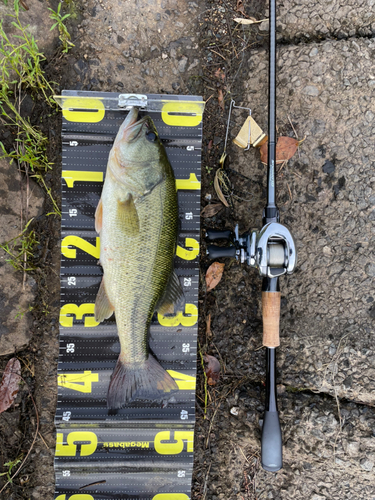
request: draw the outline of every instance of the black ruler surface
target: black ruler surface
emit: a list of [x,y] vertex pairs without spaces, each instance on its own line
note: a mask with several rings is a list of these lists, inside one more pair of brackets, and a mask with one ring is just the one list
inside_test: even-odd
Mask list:
[[[56,487],[55,500],[187,500],[191,498],[191,484],[193,457],[198,309],[201,157],[203,103],[199,96],[146,95],[148,101],[159,104],[156,111],[154,105],[140,110],[140,116],[148,114],[153,119],[175,174],[179,209],[180,227],[175,262],[175,269],[185,294],[185,311],[174,316],[165,317],[155,312],[150,329],[150,350],[175,381],[180,390],[160,401],[136,400],[120,410],[108,412],[106,401],[108,387],[120,350],[115,319],[111,318],[99,324],[94,319],[94,304],[102,277],[102,269],[98,263],[100,255],[100,237],[95,231],[94,214],[100,197],[106,172],[108,156],[118,129],[128,114],[127,109],[106,109],[105,98],[118,99],[118,93],[64,91],[59,102],[63,105],[62,150],[62,207],[60,347],[58,370],[58,404],[56,413],[57,441],[55,457]],[[195,113],[191,108],[191,101],[196,101]],[[82,97],[88,109],[82,109]]]

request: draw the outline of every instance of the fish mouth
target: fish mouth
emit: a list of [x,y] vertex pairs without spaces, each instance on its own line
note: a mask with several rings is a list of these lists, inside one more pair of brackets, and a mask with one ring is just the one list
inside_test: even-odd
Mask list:
[[128,116],[123,124],[123,129],[122,140],[128,143],[137,140],[145,124],[148,129],[152,129],[151,120],[147,115],[141,118],[138,118],[138,108],[132,108],[129,112]]

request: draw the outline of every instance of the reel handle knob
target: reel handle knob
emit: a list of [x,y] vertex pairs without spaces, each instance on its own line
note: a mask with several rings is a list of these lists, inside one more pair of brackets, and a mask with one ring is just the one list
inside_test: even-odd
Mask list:
[[214,245],[209,245],[207,248],[207,255],[208,255],[210,259],[215,259],[223,257],[227,258],[231,258],[236,257],[237,253],[237,249],[233,246],[229,247],[221,247]]
[[229,230],[221,230],[211,229],[207,229],[206,232],[206,238],[212,241],[221,239],[225,239],[227,240],[231,238],[232,234],[233,233]]

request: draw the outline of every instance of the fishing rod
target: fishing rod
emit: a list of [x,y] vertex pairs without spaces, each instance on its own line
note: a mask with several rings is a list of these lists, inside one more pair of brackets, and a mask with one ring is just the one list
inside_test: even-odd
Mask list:
[[276,202],[276,38],[276,0],[270,0],[269,9],[269,67],[268,148],[267,203],[263,212],[263,228],[259,231],[254,231],[239,236],[237,225],[233,234],[231,231],[207,230],[207,239],[212,240],[226,239],[231,241],[231,246],[225,247],[209,245],[207,251],[209,258],[214,259],[221,257],[235,257],[253,267],[257,268],[262,278],[262,307],[263,329],[263,345],[266,349],[266,391],[265,410],[263,422],[261,444],[261,461],[263,469],[274,472],[282,468],[282,436],[277,403],[276,378],[276,349],[279,345],[280,299],[279,277],[285,274],[290,274],[295,270],[297,256],[295,243],[290,230],[279,222],[280,218]]

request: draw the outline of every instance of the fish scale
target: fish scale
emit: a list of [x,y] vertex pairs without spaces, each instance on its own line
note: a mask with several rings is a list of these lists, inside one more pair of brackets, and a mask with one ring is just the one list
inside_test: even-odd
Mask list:
[[[171,234],[162,234],[167,232],[171,223],[176,227],[177,221],[170,220],[167,226],[164,221],[163,211],[170,216],[173,212],[168,205],[168,196],[166,196],[166,181],[154,188],[152,192],[139,200],[135,200],[135,204],[140,221],[140,231],[137,237],[128,236],[119,223],[118,218],[114,217],[110,219],[108,230],[103,233],[103,247],[109,246],[107,239],[112,233],[116,234],[116,239],[123,239],[123,244],[112,251],[113,260],[108,262],[108,252],[104,252],[102,264],[106,276],[105,280],[111,283],[111,287],[107,291],[110,301],[114,306],[119,337],[125,361],[130,364],[139,363],[145,360],[148,355],[147,339],[149,326],[156,304],[164,290],[168,277],[171,272],[171,262],[166,261],[165,254],[174,255],[175,235]],[[117,201],[112,197],[109,201],[108,211],[113,212],[112,207]],[[165,208],[159,203],[155,203],[155,198],[164,199]],[[138,342],[139,337],[143,339],[142,343]],[[104,207],[103,220],[106,216]]]

